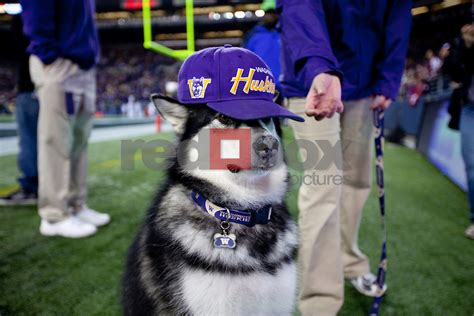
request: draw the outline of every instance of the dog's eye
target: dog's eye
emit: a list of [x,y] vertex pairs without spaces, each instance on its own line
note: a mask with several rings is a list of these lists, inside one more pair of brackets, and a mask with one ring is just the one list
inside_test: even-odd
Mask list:
[[220,114],[218,114],[216,118],[220,121],[219,122],[225,125],[230,126],[234,125],[235,121],[230,118],[224,115]]

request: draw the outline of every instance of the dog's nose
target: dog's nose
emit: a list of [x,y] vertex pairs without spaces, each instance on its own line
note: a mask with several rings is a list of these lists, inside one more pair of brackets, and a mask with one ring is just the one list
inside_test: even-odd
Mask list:
[[277,153],[279,145],[279,143],[278,139],[277,139],[271,135],[263,135],[260,137],[254,142],[253,147],[256,153],[258,154],[260,158],[264,159],[268,159],[270,158]]

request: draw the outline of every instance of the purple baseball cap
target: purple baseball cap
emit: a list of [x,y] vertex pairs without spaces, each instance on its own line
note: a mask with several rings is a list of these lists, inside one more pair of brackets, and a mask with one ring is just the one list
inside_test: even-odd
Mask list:
[[252,120],[273,117],[284,117],[299,121],[305,120],[301,117],[273,102],[275,91],[275,79],[270,69],[261,58],[251,51],[226,44],[222,47],[214,47],[201,50],[193,54],[186,59],[181,67],[178,77],[178,101],[183,104],[204,104],[216,111],[234,119],[245,120]]

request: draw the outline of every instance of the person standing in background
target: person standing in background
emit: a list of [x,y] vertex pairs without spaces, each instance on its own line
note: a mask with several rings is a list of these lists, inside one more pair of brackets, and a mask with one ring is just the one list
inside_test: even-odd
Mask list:
[[462,27],[461,32],[461,37],[456,39],[450,49],[443,68],[444,73],[448,74],[456,87],[453,91],[448,110],[451,115],[451,119],[449,123],[449,127],[456,130],[460,130],[461,134],[461,147],[463,159],[465,164],[468,187],[468,198],[470,209],[470,219],[471,223],[465,231],[465,236],[474,240],[474,129],[474,58],[474,24],[467,24]]
[[440,69],[441,69],[442,65],[442,60],[440,57],[436,56],[433,50],[432,49],[428,49],[425,54],[426,65],[427,65],[429,75],[429,79],[431,79],[437,76]]
[[281,87],[279,81],[279,77],[281,72],[280,59],[280,35],[276,28],[278,21],[278,16],[276,12],[276,7],[275,0],[267,0],[262,3],[261,9],[265,12],[262,23],[255,26],[245,37],[243,45],[246,48],[257,54],[268,65],[274,76],[277,80],[276,85],[278,90],[281,91]]
[[21,176],[18,180],[20,187],[15,191],[5,196],[0,198],[0,205],[33,205],[37,204],[38,190],[37,146],[37,128],[39,109],[39,105],[37,97],[34,91],[34,86],[31,80],[29,72],[29,55],[26,51],[28,44],[28,40],[23,34],[21,16],[14,16],[12,25],[13,33],[15,37],[16,49],[19,59],[18,70],[17,93],[15,101],[15,114],[19,144],[19,151],[17,161]]
[[[361,293],[368,296],[380,296],[386,291],[386,284],[379,290],[375,282],[376,278],[370,271],[368,258],[358,248],[358,234],[363,208],[371,189],[371,153],[373,141],[373,110],[387,108],[397,95],[404,67],[411,25],[411,1],[380,0],[358,1],[328,0],[279,0],[277,4],[277,11],[280,15],[282,50],[282,78],[281,83],[291,111],[306,117],[305,123],[292,124],[296,139],[324,145],[325,152],[321,153],[323,146],[318,146],[321,165],[324,159],[332,163],[325,166],[317,166],[311,170],[304,170],[307,178],[330,179],[324,183],[301,184],[298,197],[300,240],[299,260],[301,280],[299,302],[299,308],[302,315],[336,315],[343,303],[344,277]],[[307,152],[302,150],[301,155],[304,162],[307,158]]]
[[34,82],[40,105],[38,132],[39,197],[38,205],[41,218],[40,233],[46,236],[56,235],[71,238],[80,238],[95,234],[98,226],[106,225],[110,220],[110,215],[91,210],[86,204],[87,146],[95,110],[96,85],[95,66],[99,59],[99,41],[94,19],[95,9],[95,0],[46,0],[42,1],[24,0],[21,3],[23,10],[24,33],[31,39],[27,50],[31,55],[29,60],[31,77]]

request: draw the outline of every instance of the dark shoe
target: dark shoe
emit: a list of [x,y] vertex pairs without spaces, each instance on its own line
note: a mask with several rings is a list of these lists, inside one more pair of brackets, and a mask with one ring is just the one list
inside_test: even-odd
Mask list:
[[37,193],[33,192],[28,192],[22,188],[19,188],[19,189],[13,192],[6,196],[2,197],[0,197],[0,206],[5,206],[26,205],[36,205],[37,203],[38,197]]

